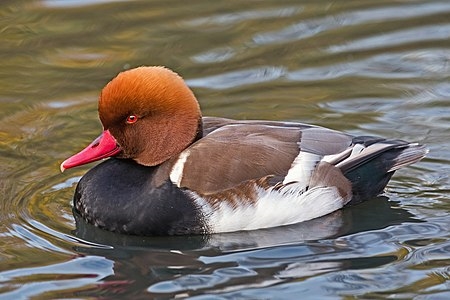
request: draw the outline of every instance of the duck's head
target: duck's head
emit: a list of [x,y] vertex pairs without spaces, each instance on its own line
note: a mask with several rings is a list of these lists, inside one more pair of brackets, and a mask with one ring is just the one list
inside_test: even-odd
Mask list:
[[201,130],[201,114],[199,105],[193,93],[187,86],[181,77],[174,72],[164,67],[140,67],[120,73],[105,86],[100,95],[98,107],[99,117],[104,129],[101,135],[82,151],[70,157],[61,164],[61,170],[63,170],[113,156],[121,158],[129,158],[144,166],[155,166],[178,154],[195,141]]

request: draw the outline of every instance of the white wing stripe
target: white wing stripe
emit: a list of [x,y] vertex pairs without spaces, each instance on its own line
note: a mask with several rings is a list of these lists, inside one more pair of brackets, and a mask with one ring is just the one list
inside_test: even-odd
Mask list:
[[190,154],[189,150],[185,150],[180,154],[178,159],[175,164],[174,164],[170,173],[170,180],[179,187],[180,187],[183,176],[184,165],[186,161]]
[[292,182],[298,182],[300,186],[305,187],[309,184],[310,178],[317,164],[321,159],[322,157],[316,154],[300,151],[300,152],[291,165],[291,167],[283,181],[283,185]]

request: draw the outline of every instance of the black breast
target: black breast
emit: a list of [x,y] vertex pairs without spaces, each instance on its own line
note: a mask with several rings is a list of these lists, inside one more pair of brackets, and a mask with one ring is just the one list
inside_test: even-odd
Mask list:
[[139,165],[132,161],[112,158],[107,160],[93,168],[84,175],[77,186],[74,197],[74,210],[90,223],[107,230],[122,233],[140,235],[163,235],[196,234],[205,233],[206,229],[201,215],[194,203],[184,191],[177,188],[168,178],[162,185],[155,187],[152,183],[152,179],[157,167],[147,167]]

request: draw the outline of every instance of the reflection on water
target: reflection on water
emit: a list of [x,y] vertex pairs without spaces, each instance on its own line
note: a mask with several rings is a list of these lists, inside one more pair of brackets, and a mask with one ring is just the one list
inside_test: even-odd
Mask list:
[[162,249],[194,250],[198,249],[213,248],[226,252],[235,250],[254,249],[296,243],[303,241],[326,239],[358,232],[384,228],[391,225],[407,222],[418,222],[411,213],[396,206],[385,197],[379,197],[360,205],[342,210],[320,218],[293,225],[267,229],[241,232],[217,234],[206,236],[172,237],[141,237],[125,235],[120,235],[105,231],[85,222],[79,215],[75,213],[76,228],[73,234],[82,240],[107,245],[112,245],[116,249],[120,247],[140,247]]
[[[449,298],[450,220],[448,216],[450,187],[449,127],[450,121],[450,4],[446,1],[267,1],[261,2],[183,1],[74,1],[1,1],[0,6],[0,55],[0,239],[0,298],[84,298],[93,297],[116,298],[181,297],[211,294],[225,298],[297,298],[299,294],[333,298],[358,295],[363,298],[395,297],[400,298],[426,297]],[[95,106],[100,88],[120,71],[140,65],[166,65],[183,75],[198,97],[205,114],[243,119],[276,119],[308,122],[363,135],[379,135],[425,143],[432,150],[423,162],[398,172],[389,184],[386,196],[301,224],[258,231],[202,236],[149,238],[117,235],[94,228],[73,216],[71,202],[74,186],[90,166],[59,174],[59,162],[94,138],[100,129]]]
[[[113,266],[113,262],[103,257],[87,256],[85,257],[78,257],[64,262],[42,267],[17,269],[10,271],[2,272],[2,280],[7,281],[14,285],[16,284],[18,288],[12,291],[4,293],[4,296],[11,299],[21,299],[41,295],[45,295],[50,292],[62,290],[79,289],[96,281],[102,281],[107,277],[114,274]],[[30,285],[21,285],[24,280],[32,282]],[[56,275],[58,276],[58,280],[50,279]],[[30,276],[30,280],[26,279]]]

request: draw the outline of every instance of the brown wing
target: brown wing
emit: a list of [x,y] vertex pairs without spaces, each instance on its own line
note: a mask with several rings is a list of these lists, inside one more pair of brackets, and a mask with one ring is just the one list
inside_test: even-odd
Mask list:
[[204,125],[205,136],[183,152],[186,158],[183,167],[182,177],[179,183],[179,187],[185,187],[205,195],[214,193],[232,188],[246,181],[271,176],[281,179],[285,177],[300,150],[318,154],[318,159],[324,155],[341,151],[351,144],[351,138],[347,135],[323,128],[297,123],[272,122],[268,121],[238,121],[216,118],[204,118]]
[[202,194],[214,193],[228,189],[250,179],[256,179],[270,175],[277,175],[284,176],[288,171],[299,150],[298,142],[300,138],[300,131],[295,128],[271,127],[264,125],[226,125],[206,136],[187,149],[188,155],[184,164],[182,180],[179,187],[186,187]]

